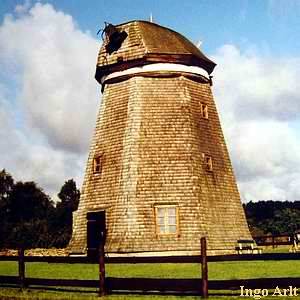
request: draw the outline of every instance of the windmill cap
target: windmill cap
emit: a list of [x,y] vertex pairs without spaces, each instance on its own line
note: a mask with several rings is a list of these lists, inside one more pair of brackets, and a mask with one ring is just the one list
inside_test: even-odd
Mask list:
[[107,25],[104,30],[104,41],[99,52],[96,71],[96,79],[100,82],[101,77],[109,74],[113,72],[124,70],[128,68],[154,63],[173,63],[184,64],[190,66],[197,66],[206,70],[208,74],[211,74],[216,64],[204,55],[195,45],[182,35],[172,30],[154,23],[146,21],[141,21],[135,20],[115,26],[111,24]]

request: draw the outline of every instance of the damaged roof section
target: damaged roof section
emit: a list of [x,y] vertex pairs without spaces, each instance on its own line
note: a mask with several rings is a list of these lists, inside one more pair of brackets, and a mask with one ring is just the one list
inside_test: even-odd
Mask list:
[[[143,21],[132,21],[121,25],[113,26],[106,30],[105,39],[98,56],[96,75],[96,79],[100,82],[101,77],[112,72],[123,70],[132,67],[161,62],[184,64],[190,66],[198,66],[204,69],[211,74],[216,64],[208,58],[192,43],[179,33],[151,22]],[[113,35],[118,38],[115,42],[115,48],[110,45],[114,46]]]

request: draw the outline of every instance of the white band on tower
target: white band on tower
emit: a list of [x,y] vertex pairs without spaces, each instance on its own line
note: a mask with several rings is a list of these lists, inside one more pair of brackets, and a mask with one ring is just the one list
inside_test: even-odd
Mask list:
[[102,84],[107,80],[123,76],[135,74],[161,71],[182,72],[190,73],[199,75],[203,76],[209,80],[209,76],[208,72],[204,69],[200,67],[196,66],[189,66],[181,64],[169,63],[153,63],[155,64],[150,64],[139,67],[135,67],[127,69],[123,71],[114,72],[101,78],[101,84]]

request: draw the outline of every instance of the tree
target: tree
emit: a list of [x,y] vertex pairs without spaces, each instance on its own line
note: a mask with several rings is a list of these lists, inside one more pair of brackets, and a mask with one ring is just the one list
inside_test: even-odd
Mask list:
[[28,248],[43,247],[47,246],[51,241],[51,234],[49,230],[49,223],[48,221],[54,213],[54,206],[49,196],[44,193],[34,182],[17,182],[13,187],[9,194],[9,199],[7,207],[8,216],[7,221],[7,235],[3,246],[12,247],[20,247],[20,246]]
[[54,206],[52,201],[49,196],[44,193],[42,189],[38,187],[34,182],[17,182],[10,193],[9,210],[10,217],[12,222],[21,222],[30,221],[33,219],[46,219],[48,215],[52,210]]
[[14,185],[14,181],[12,177],[9,173],[8,174],[4,168],[0,173],[0,203],[3,203],[8,197]]
[[53,202],[47,194],[34,182],[19,182],[15,183],[11,175],[3,169],[0,173],[0,247],[12,248],[16,248],[21,246],[26,248],[45,247],[66,247],[71,236],[72,228],[72,212],[77,209],[79,201],[80,193],[76,186],[75,180],[71,179],[65,182],[58,195],[61,200],[55,207]]
[[14,185],[14,181],[12,177],[9,173],[8,174],[4,168],[0,173],[0,247],[3,245],[6,239],[9,229],[9,225],[8,221],[9,217],[9,213],[8,209],[9,203],[9,196],[12,190]]
[[274,233],[275,234],[279,234],[286,233],[292,236],[296,230],[300,228],[300,212],[295,209],[288,208],[284,208],[284,209],[276,211],[274,215],[274,219],[270,223],[269,231]]
[[72,179],[66,181],[57,196],[61,199],[61,202],[58,202],[56,206],[56,217],[52,225],[56,234],[54,240],[54,245],[57,247],[64,247],[68,244],[71,237],[72,231],[72,215],[73,211],[77,210],[80,196],[80,191],[77,189],[75,181]]
[[70,211],[72,212],[76,210],[77,210],[80,196],[80,191],[77,189],[75,181],[73,179],[69,179],[71,180],[66,181],[58,194],[58,197],[62,200],[56,205],[59,206],[57,207],[62,206],[66,208]]
[[253,235],[274,234],[272,235],[285,234],[291,234],[295,231],[300,229],[300,201],[289,202],[289,201],[281,202],[283,201],[274,201],[270,200],[268,201],[250,202],[244,205],[246,215],[250,230]]

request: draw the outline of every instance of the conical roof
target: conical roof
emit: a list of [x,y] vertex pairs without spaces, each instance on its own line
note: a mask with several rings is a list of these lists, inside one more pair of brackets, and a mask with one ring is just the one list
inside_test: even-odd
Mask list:
[[190,41],[180,34],[172,30],[150,22],[144,21],[133,21],[115,26],[119,33],[125,32],[125,38],[120,47],[111,53],[107,49],[107,45],[110,40],[106,37],[99,53],[97,65],[96,78],[99,82],[102,76],[117,71],[123,70],[127,68],[154,63],[159,63],[163,62],[184,64],[190,66],[198,66],[203,68],[210,74],[213,70],[216,64],[208,58]]

